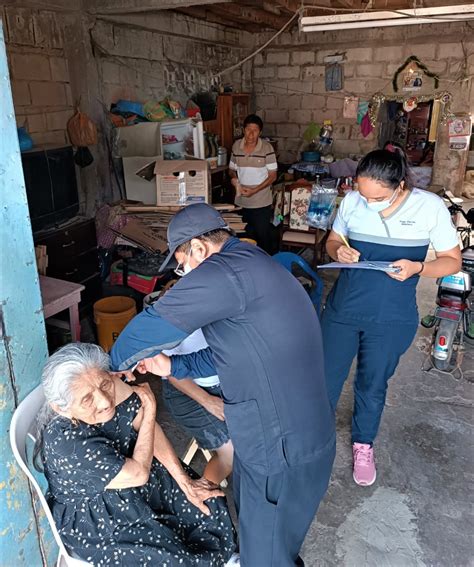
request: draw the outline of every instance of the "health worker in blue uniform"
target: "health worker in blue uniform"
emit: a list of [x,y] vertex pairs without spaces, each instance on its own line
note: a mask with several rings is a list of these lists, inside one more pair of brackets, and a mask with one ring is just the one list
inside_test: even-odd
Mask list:
[[[370,270],[342,269],[328,298],[322,319],[327,384],[331,404],[335,409],[354,357],[358,357],[354,385],[354,403],[352,423],[353,477],[358,485],[369,486],[375,482],[376,474],[373,444],[377,434],[385,402],[388,381],[395,372],[400,358],[414,340],[418,324],[418,315],[416,302],[416,287],[420,277],[435,278],[458,272],[461,267],[461,257],[456,231],[444,202],[436,195],[410,186],[409,169],[403,151],[391,145],[391,150],[379,150],[368,153],[359,163],[357,171],[358,190],[347,194],[341,204],[326,246],[328,254],[335,260],[348,264],[361,260],[390,262],[400,270],[397,274]],[[429,245],[434,248],[435,258],[425,262]],[[350,247],[346,246],[341,235],[348,241]]]
[[[111,352],[111,358],[115,371],[127,370],[139,361],[138,371],[179,378],[193,378],[219,375],[228,430],[235,449],[233,487],[239,522],[241,565],[245,567],[284,567],[304,564],[298,555],[306,533],[327,488],[335,452],[334,413],[330,405],[326,389],[321,333],[318,318],[309,297],[299,282],[260,248],[240,241],[229,233],[227,225],[216,210],[204,203],[186,207],[174,216],[168,228],[169,254],[165,264],[175,256],[184,277],[158,301],[135,317],[121,333]],[[167,357],[160,351],[171,348],[200,327],[210,348],[192,354]]]

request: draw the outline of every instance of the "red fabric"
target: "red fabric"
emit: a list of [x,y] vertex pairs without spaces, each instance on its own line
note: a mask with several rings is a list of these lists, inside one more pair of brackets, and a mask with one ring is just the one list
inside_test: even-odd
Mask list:
[[367,137],[372,131],[374,129],[371,123],[368,112],[366,113],[362,119],[360,127],[361,127],[361,132],[364,137]]

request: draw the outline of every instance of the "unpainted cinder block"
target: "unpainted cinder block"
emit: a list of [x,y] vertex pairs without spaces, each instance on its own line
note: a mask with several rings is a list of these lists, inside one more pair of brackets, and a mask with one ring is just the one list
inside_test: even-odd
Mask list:
[[296,51],[291,54],[291,60],[292,64],[297,65],[303,65],[314,64],[315,60],[315,51]]
[[30,82],[30,88],[32,103],[35,106],[45,107],[52,106],[64,106],[67,104],[65,87],[64,84],[55,82],[38,82]]
[[32,10],[28,8],[24,8],[11,6],[5,6],[5,19],[8,32],[8,43],[11,44],[33,46],[35,43],[33,25]]
[[36,80],[41,80],[46,81],[51,79],[50,66],[48,57],[46,55],[26,53],[11,53],[10,62],[13,78],[17,79]]
[[29,89],[29,85],[27,81],[20,81],[12,80],[11,82],[13,101],[15,108],[19,106],[27,106],[31,104],[31,98]]
[[69,75],[67,63],[66,59],[61,57],[51,57],[50,59],[51,77],[53,81],[62,82],[69,82]]
[[69,108],[69,110],[50,112],[46,114],[47,129],[48,131],[63,130],[67,128],[67,121],[71,118],[73,114],[73,110]]
[[299,66],[285,66],[281,67],[278,67],[278,77],[284,79],[295,79],[299,78],[300,70]]
[[289,65],[290,53],[286,51],[269,51],[266,56],[267,60],[267,65]]

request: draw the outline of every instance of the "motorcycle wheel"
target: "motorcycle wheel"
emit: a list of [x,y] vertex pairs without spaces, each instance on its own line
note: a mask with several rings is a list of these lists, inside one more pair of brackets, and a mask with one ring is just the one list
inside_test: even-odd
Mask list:
[[457,362],[457,352],[454,348],[458,331],[458,323],[450,321],[442,320],[436,332],[435,340],[434,344],[437,345],[440,336],[446,336],[448,347],[448,357],[443,360],[436,358],[432,355],[432,361],[435,368],[441,371],[450,372],[455,369]]

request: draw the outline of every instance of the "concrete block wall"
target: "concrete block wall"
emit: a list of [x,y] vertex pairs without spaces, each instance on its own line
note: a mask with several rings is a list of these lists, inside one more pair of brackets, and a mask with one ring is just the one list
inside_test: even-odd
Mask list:
[[8,58],[17,125],[26,127],[35,144],[68,144],[66,127],[67,121],[73,113],[73,99],[70,86],[68,64],[64,51],[64,39],[63,18],[55,12],[8,5],[0,8],[0,13],[3,18],[5,35],[8,51]]
[[[163,12],[157,17],[129,16],[125,19],[120,17],[97,20],[92,30],[92,34],[102,85],[101,97],[106,107],[121,98],[140,100],[161,100],[167,95],[185,104],[190,95],[200,90],[207,90],[212,86],[221,83],[215,74],[239,61],[244,55],[240,34],[234,30],[227,30],[221,26],[199,21],[177,14]],[[224,81],[231,83],[238,92],[251,89],[251,63],[243,68],[228,74]]]
[[[343,32],[305,33],[298,32],[283,34],[263,52],[254,59],[253,81],[256,109],[265,122],[264,133],[277,138],[281,161],[289,163],[297,160],[302,144],[302,134],[311,120],[321,125],[323,119],[331,119],[334,126],[334,150],[337,155],[363,154],[377,146],[378,128],[368,136],[363,137],[355,120],[342,117],[344,96],[359,96],[361,100],[367,100],[376,92],[380,91],[388,95],[393,94],[391,81],[395,70],[411,55],[416,55],[431,70],[439,74],[441,80],[437,91],[449,90],[454,96],[452,108],[454,112],[474,113],[474,90],[471,83],[474,72],[474,42],[471,29],[464,23],[363,30],[363,42],[358,30],[347,30]],[[463,156],[458,152],[449,151],[446,126],[440,127],[433,181],[441,184],[460,185],[463,173]],[[325,69],[324,57],[336,53],[343,54],[344,82],[342,91],[326,92],[324,79]],[[426,77],[420,95],[434,93],[434,82]],[[262,36],[256,43],[263,43],[266,36]]]

